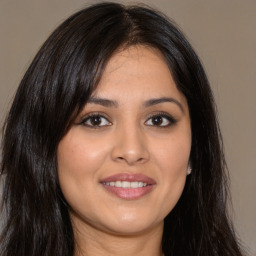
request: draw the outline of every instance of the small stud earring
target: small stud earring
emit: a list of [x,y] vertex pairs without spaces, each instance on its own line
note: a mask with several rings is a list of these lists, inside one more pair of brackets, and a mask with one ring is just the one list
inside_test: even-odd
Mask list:
[[187,175],[191,174],[192,170],[193,169],[189,166],[188,165],[187,174]]

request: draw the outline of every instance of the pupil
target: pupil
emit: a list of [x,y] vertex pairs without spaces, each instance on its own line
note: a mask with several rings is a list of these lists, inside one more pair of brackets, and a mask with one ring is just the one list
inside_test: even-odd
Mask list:
[[153,124],[156,125],[161,125],[162,123],[162,117],[158,116],[159,117],[154,117],[153,120]]
[[101,117],[92,117],[91,123],[96,126],[99,125],[100,125],[101,121]]

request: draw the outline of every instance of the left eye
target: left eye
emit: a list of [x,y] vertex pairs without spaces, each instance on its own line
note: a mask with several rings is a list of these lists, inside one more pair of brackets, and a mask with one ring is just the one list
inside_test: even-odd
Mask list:
[[166,127],[171,125],[175,123],[175,121],[172,117],[168,116],[160,115],[155,115],[151,117],[144,123],[149,126],[153,126]]
[[92,115],[94,116],[89,116],[84,119],[83,124],[86,126],[95,128],[93,127],[97,127],[108,126],[112,124],[104,117],[100,115]]

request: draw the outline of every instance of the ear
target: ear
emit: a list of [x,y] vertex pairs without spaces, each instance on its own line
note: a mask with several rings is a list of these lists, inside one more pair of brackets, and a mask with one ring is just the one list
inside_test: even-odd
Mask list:
[[192,169],[190,165],[190,163],[187,168],[187,175],[190,175],[192,171]]

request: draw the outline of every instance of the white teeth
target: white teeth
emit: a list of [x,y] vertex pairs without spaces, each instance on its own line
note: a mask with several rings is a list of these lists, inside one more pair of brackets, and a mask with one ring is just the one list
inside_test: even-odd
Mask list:
[[120,181],[116,181],[114,186],[118,187],[122,187],[122,182]]
[[117,181],[113,182],[108,182],[104,183],[105,185],[110,186],[116,187],[129,188],[139,188],[147,186],[147,183],[140,182],[134,181],[136,182],[122,181]]
[[138,187],[139,182],[131,182],[131,188],[138,188],[139,186]]
[[127,181],[123,181],[122,183],[122,187],[125,188],[130,188],[131,187],[131,183]]

